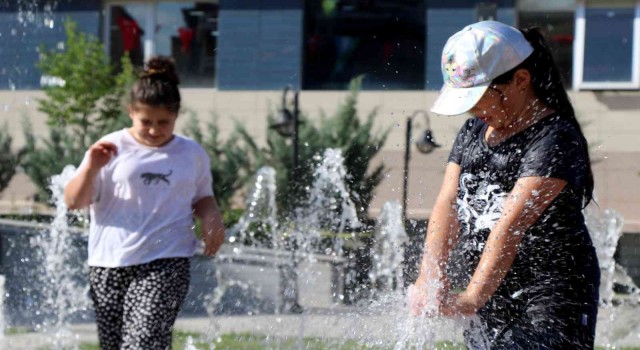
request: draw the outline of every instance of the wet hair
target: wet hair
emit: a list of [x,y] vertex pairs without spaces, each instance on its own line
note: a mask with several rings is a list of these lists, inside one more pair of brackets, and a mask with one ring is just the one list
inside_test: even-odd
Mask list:
[[584,207],[593,200],[594,179],[588,149],[588,144],[585,138],[580,125],[575,116],[575,112],[563,83],[559,70],[543,35],[538,28],[533,27],[520,30],[524,36],[532,46],[534,50],[532,54],[520,64],[511,70],[495,78],[492,82],[494,84],[505,84],[511,81],[515,72],[520,69],[526,69],[531,75],[531,84],[535,95],[547,106],[559,113],[560,118],[563,118],[570,122],[579,132],[581,144],[587,161],[586,168],[587,174],[582,194]]
[[181,98],[178,86],[180,82],[176,71],[176,67],[172,59],[168,57],[158,56],[150,59],[146,65],[146,67],[132,87],[130,91],[130,102],[133,107],[136,103],[140,103],[155,107],[162,107],[166,108],[171,112],[177,113],[181,106]]

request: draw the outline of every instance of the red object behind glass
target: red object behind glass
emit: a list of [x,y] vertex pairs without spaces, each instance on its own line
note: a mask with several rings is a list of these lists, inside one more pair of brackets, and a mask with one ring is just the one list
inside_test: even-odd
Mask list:
[[122,35],[123,47],[124,51],[129,52],[139,48],[140,44],[140,37],[143,33],[136,21],[132,18],[128,16],[121,15],[116,18],[116,21]]
[[189,51],[194,37],[194,30],[191,28],[186,27],[182,27],[178,29],[179,39],[180,37],[182,51],[185,52]]

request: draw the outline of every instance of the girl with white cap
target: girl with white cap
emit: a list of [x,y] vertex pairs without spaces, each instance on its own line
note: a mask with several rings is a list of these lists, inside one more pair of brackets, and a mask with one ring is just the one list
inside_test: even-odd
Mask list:
[[[600,273],[595,250],[584,222],[582,210],[592,199],[593,179],[587,145],[551,54],[540,32],[535,29],[519,30],[499,22],[486,21],[470,25],[450,37],[443,50],[442,63],[444,85],[432,109],[435,114],[456,115],[468,112],[473,115],[462,127],[453,145],[442,186],[429,220],[423,258],[417,280],[409,289],[409,301],[414,315],[461,316],[478,314],[480,322],[470,327],[481,329],[485,335],[482,342],[472,336],[479,329],[469,329],[464,333],[469,348],[512,349],[593,349]],[[455,249],[461,250],[462,262],[455,265],[448,260]],[[449,280],[462,280],[463,292],[453,293]]]

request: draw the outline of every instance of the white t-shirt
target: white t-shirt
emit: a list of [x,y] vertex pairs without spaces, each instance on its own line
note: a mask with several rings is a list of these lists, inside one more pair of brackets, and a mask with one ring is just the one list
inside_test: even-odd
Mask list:
[[200,145],[188,138],[177,135],[167,144],[161,147],[147,147],[138,142],[124,129],[107,135],[101,138],[116,144],[118,153],[96,176],[93,201],[90,207],[91,218],[88,251],[88,265],[103,267],[120,267],[146,263],[157,259],[175,257],[192,257],[199,242],[193,232],[192,205],[200,199],[213,195],[209,158]]

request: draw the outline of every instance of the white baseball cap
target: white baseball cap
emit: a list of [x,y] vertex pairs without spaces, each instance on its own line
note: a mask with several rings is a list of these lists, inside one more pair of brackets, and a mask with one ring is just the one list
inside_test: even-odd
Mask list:
[[441,66],[444,84],[438,97],[431,108],[431,112],[442,115],[457,115],[469,111],[482,97],[492,80],[514,68],[524,61],[535,50],[518,29],[497,21],[484,21],[469,25],[449,38],[443,49]]

